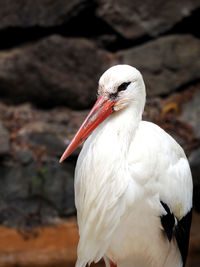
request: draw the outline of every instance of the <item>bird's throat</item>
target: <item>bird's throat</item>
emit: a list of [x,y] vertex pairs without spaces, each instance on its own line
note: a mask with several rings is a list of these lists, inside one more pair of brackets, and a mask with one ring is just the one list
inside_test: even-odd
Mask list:
[[[127,109],[120,111],[117,112],[111,115],[107,122],[105,122],[105,131],[107,131],[107,138],[110,139],[110,144],[118,148],[118,153],[121,155],[125,154],[124,157],[128,153],[130,145],[133,140],[138,127],[141,120],[141,114],[136,113],[136,111],[132,108],[127,108]],[[103,131],[103,126],[102,129]]]

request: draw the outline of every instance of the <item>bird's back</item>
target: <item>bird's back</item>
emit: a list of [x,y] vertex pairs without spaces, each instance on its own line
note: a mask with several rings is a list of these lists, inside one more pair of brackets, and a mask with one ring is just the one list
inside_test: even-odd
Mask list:
[[167,202],[170,207],[178,218],[180,218],[191,209],[192,203],[192,180],[191,173],[188,161],[182,148],[173,138],[157,125],[151,122],[141,121],[137,130],[129,151],[129,166],[133,179],[135,179],[141,184],[153,185],[159,194],[162,201]]

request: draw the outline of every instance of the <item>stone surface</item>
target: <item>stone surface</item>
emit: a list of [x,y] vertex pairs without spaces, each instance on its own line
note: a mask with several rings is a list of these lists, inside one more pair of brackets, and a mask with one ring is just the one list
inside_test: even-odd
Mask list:
[[200,78],[200,61],[198,59],[200,55],[200,40],[189,35],[172,35],[170,36],[162,37],[141,46],[119,52],[117,55],[118,60],[114,61],[132,65],[139,69],[143,75],[147,89],[148,96],[166,95],[175,90],[180,88],[186,84],[192,83]]
[[69,216],[75,214],[74,199],[73,172],[75,167],[73,163],[66,163],[61,166],[56,158],[49,158],[39,166],[37,161],[33,161],[23,166],[12,161],[1,163],[0,166],[1,179],[0,196],[0,224],[15,227],[22,227],[24,228],[31,227],[42,224],[47,224],[54,221],[56,218]]
[[17,102],[29,101],[41,106],[49,108],[52,106],[63,105],[74,108],[85,108],[91,105],[96,97],[97,82],[100,76],[108,66],[110,61],[109,53],[99,49],[91,42],[82,38],[66,38],[55,35],[43,39],[38,42],[25,47],[4,52],[0,52],[0,96],[8,100],[8,102]]
[[45,111],[37,110],[29,105],[22,105],[17,107],[0,104],[0,117],[7,128],[7,137],[11,139],[11,152],[9,156],[5,155],[0,159],[0,223],[11,227],[17,227],[28,228],[42,224],[42,225],[54,222],[57,218],[70,216],[75,214],[74,197],[74,173],[76,157],[80,149],[76,150],[69,159],[62,164],[59,164],[59,159],[70,140],[77,130],[86,115],[87,112],[72,111],[66,108],[61,108]]
[[97,12],[98,16],[109,24],[117,31],[122,35],[127,38],[131,38],[135,39],[147,35],[155,37],[162,33],[171,29],[175,24],[191,14],[192,11],[200,7],[200,2],[197,0],[191,0],[175,1],[171,0],[167,1],[163,0],[155,1],[147,0],[143,1],[137,0],[132,1],[130,0],[121,0],[117,1],[111,0],[102,0],[98,1],[99,5]]
[[87,1],[83,0],[75,0],[71,1],[59,0],[55,1],[51,0],[42,0],[44,1],[36,0],[32,1],[20,0],[19,1],[7,0],[6,2],[0,1],[0,29],[4,29],[10,27],[24,27],[39,26],[46,27],[60,25],[61,23],[65,23],[71,18],[75,16],[87,6]]
[[[147,105],[145,110],[144,115],[147,115],[147,119],[154,122],[159,125],[173,137],[183,148],[187,156],[189,156],[193,150],[197,149],[200,145],[200,141],[195,134],[194,127],[197,127],[199,122],[197,116],[193,121],[193,125],[190,124],[190,121],[183,118],[184,106],[189,104],[194,98],[197,93],[200,89],[200,83],[194,83],[193,85],[189,85],[182,89],[168,95],[168,96],[161,98],[148,98]],[[192,108],[190,112],[195,112]]]
[[198,90],[194,95],[191,101],[188,102],[183,105],[182,119],[186,121],[193,127],[196,137],[200,138],[200,90]]
[[0,156],[2,156],[8,154],[10,150],[10,138],[9,134],[7,130],[4,126],[2,122],[0,120]]
[[195,150],[191,153],[191,154],[189,158],[190,165],[192,173],[193,178],[194,190],[194,204],[196,211],[197,209],[199,213],[200,211],[200,201],[199,203],[200,195],[200,148],[199,148]]

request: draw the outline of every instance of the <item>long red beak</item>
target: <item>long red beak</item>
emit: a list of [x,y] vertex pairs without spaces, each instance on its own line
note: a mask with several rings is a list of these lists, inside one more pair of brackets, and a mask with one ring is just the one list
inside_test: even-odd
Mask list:
[[63,154],[60,160],[60,163],[66,159],[77,147],[78,145],[82,144],[85,140],[99,124],[103,121],[114,111],[113,108],[115,102],[112,100],[108,99],[103,96],[99,96],[96,102],[91,110],[85,120],[76,134],[72,140]]

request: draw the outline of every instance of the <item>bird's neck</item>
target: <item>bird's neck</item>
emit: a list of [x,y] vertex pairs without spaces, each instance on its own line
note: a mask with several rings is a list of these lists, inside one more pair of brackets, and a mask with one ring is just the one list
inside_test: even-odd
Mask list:
[[130,144],[134,137],[136,131],[141,120],[141,114],[138,114],[135,109],[130,107],[125,110],[120,111],[115,113],[112,119],[111,117],[110,123],[110,127],[114,133],[112,134],[116,134],[116,140],[120,150],[126,153],[129,149]]
[[97,139],[95,144],[99,143],[105,151],[101,151],[103,156],[108,158],[110,162],[113,158],[113,162],[117,162],[121,158],[125,159],[128,153],[130,145],[134,137],[142,117],[143,110],[139,110],[136,106],[130,106],[125,109],[114,113],[105,121],[100,126],[95,134]]

